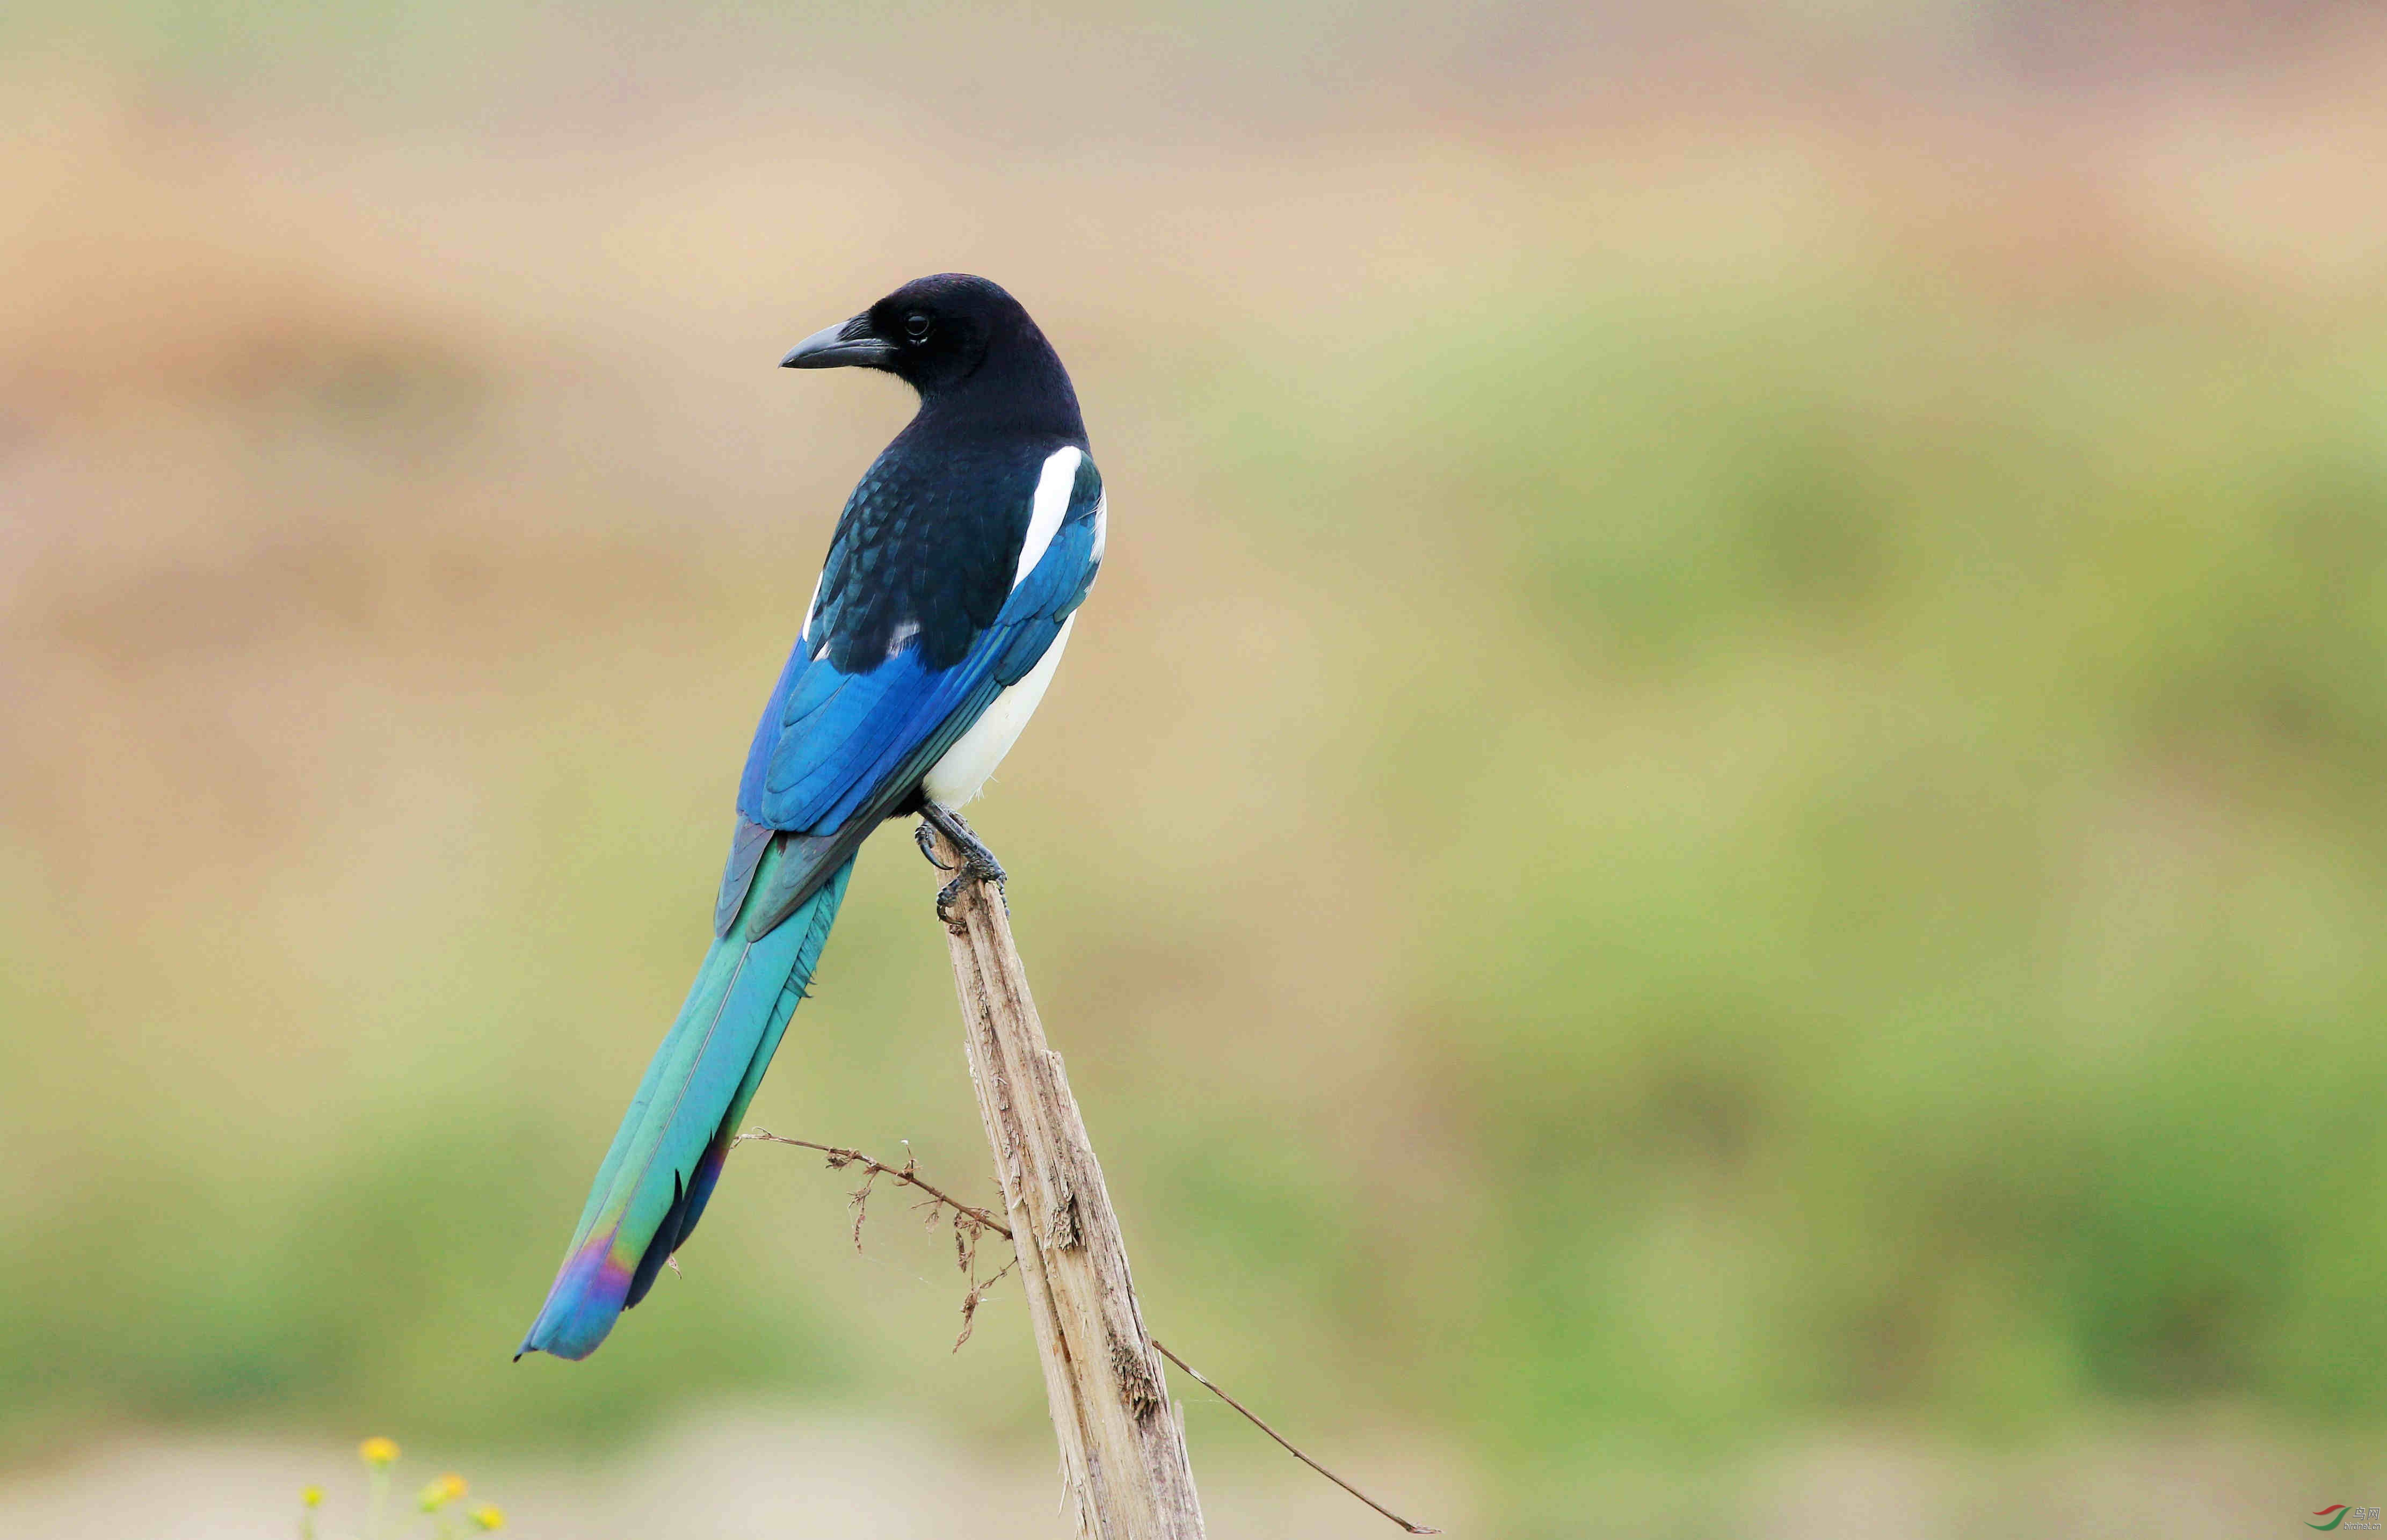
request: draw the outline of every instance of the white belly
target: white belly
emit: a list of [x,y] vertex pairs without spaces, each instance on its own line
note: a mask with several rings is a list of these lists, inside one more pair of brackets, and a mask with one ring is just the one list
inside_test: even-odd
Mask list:
[[1015,684],[1003,690],[974,725],[944,754],[922,779],[928,798],[948,807],[957,807],[976,798],[1034,713],[1054,676],[1076,618],[1073,613],[1056,635],[1037,665]]

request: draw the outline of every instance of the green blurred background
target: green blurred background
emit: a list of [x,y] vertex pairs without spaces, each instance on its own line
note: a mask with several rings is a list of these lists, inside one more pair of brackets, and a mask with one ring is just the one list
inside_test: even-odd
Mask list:
[[[686,1265],[591,1362],[510,1364],[625,1099],[702,948],[736,768],[850,483],[908,410],[890,382],[777,372],[786,345],[923,271],[981,271],[1021,296],[1072,364],[1116,508],[1110,559],[1055,691],[982,808],[1037,987],[1115,1186],[1155,1330],[1319,1450],[1470,1534],[1903,1534],[2284,1533],[2324,1502],[2381,1500],[2387,1092],[2387,30],[2367,7],[2237,2],[1598,6],[886,8],[35,4],[0,18],[0,1501],[21,1533],[133,1533],[108,1503],[182,1450],[175,1523],[284,1492],[279,1471],[374,1431],[567,1496],[627,1461],[764,1464],[688,1455],[725,1411],[1022,1472],[1017,1534],[1055,1533],[1042,1391],[1016,1294],[997,1292],[958,1357],[950,1256],[884,1196],[856,1256],[840,1177],[791,1150],[741,1150]],[[754,1119],[991,1192],[926,872],[901,835],[877,841]],[[1211,1402],[1188,1405],[1217,1534],[1376,1534]],[[678,1483],[671,1521],[731,1534],[719,1473]],[[932,1469],[860,1479],[849,1534],[896,1532],[868,1515]],[[569,1521],[513,1504],[525,1534],[613,1534],[603,1503]]]

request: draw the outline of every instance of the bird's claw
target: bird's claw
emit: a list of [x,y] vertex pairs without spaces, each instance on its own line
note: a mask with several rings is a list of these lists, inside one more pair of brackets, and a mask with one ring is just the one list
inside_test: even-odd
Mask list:
[[[959,933],[962,928],[952,911],[952,906],[969,884],[981,881],[993,884],[1007,914],[1006,873],[991,856],[981,859],[977,855],[965,853],[958,874],[940,890],[936,905],[938,916],[953,931]],[[940,863],[941,869],[953,870]]]
[[[928,860],[940,869],[957,874],[939,890],[936,906],[938,915],[952,933],[960,934],[963,928],[952,908],[966,887],[974,882],[993,883],[1007,913],[1006,874],[1001,865],[956,813],[931,803],[915,832],[916,841]],[[936,839],[940,833],[955,847],[959,865],[948,865],[936,853]]]

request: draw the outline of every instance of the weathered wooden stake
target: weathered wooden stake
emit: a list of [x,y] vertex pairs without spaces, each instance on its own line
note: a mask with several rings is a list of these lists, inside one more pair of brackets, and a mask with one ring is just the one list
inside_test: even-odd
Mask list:
[[[1048,1048],[999,891],[984,881],[969,881],[950,907],[949,945],[966,1029],[968,1061],[1012,1230],[1060,1451],[1063,1478],[1084,1540],[1201,1540],[1204,1530],[1184,1438],[1181,1409],[1168,1401],[1163,1366],[1144,1329],[1116,1216],[1059,1055]],[[960,854],[940,835],[937,858],[958,870]]]

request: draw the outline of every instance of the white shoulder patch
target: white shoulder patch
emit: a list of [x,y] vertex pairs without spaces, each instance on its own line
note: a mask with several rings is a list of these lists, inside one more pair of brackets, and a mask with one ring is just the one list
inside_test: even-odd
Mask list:
[[1037,565],[1057,532],[1066,514],[1083,452],[1071,445],[1055,451],[1043,464],[1031,506],[1031,516],[1013,584],[1015,589]]
[[799,643],[805,647],[808,656],[816,657],[819,653],[810,643],[810,635],[815,614],[820,589],[825,580],[825,567],[822,574],[816,578],[815,585],[806,609],[799,635]]

